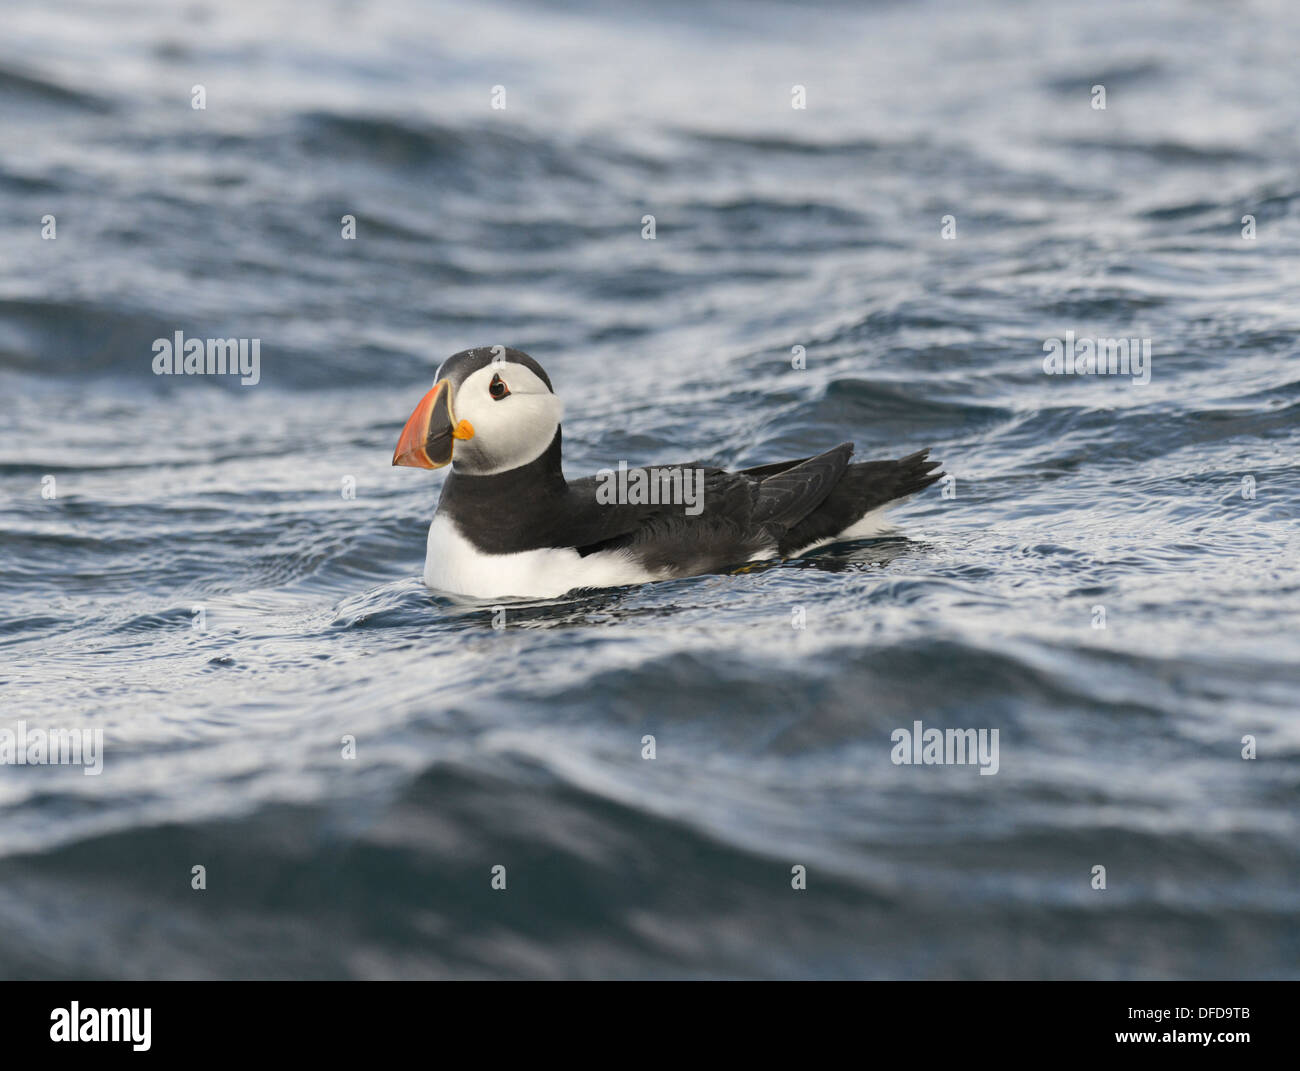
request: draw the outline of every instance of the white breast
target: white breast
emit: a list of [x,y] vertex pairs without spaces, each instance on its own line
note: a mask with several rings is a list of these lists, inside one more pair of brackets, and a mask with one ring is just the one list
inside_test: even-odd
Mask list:
[[599,588],[641,583],[662,578],[638,565],[621,551],[601,552],[582,557],[575,549],[544,549],[508,554],[487,554],[479,550],[460,533],[451,519],[435,515],[429,530],[424,575],[424,583],[433,589],[476,598],[518,597],[550,598],[577,588]]

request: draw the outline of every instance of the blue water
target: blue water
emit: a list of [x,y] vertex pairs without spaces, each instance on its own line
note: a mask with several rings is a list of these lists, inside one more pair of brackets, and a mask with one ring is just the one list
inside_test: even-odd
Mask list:
[[[0,766],[0,977],[1295,977],[1300,974],[1300,344],[1300,16],[1289,4],[677,4],[650,16],[642,5],[353,3],[6,3],[0,23],[0,726],[103,730],[103,774],[66,766]],[[625,461],[758,465],[854,440],[865,459],[931,447],[953,478],[896,510],[900,533],[756,570],[488,608],[430,594],[418,579],[440,475],[389,467],[397,432],[443,358],[470,345],[520,346],[544,364],[565,402],[566,469],[574,477]],[[153,340],[186,336],[261,338],[260,382],[152,374]],[[1044,375],[1044,343],[1066,335],[1151,339],[1150,377]],[[894,765],[890,734],[913,725],[999,731],[1000,767]]]

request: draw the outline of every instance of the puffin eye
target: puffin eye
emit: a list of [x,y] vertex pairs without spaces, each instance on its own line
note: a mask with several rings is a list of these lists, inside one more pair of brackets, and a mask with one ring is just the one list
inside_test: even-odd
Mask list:
[[495,373],[489,387],[489,394],[495,400],[499,400],[509,395],[510,391],[505,383],[498,374]]

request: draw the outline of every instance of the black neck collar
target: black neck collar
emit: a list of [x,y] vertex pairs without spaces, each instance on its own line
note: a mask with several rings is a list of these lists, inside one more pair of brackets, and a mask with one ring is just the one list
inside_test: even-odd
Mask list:
[[449,513],[464,526],[466,521],[476,524],[497,522],[507,517],[515,524],[526,524],[530,514],[556,501],[567,489],[561,462],[561,430],[557,427],[553,440],[541,455],[527,464],[493,475],[473,475],[456,470],[454,466],[443,486],[438,509]]

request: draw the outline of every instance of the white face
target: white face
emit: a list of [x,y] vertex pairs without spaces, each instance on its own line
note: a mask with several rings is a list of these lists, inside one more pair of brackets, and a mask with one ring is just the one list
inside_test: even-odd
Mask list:
[[[525,366],[507,361],[485,366],[472,373],[455,391],[452,402],[455,419],[468,421],[473,427],[473,438],[455,443],[453,468],[471,475],[489,475],[510,470],[529,463],[541,455],[551,443],[562,418],[562,403],[532,371]],[[493,379],[499,380],[495,392],[500,393],[502,383],[508,393],[494,398]]]

